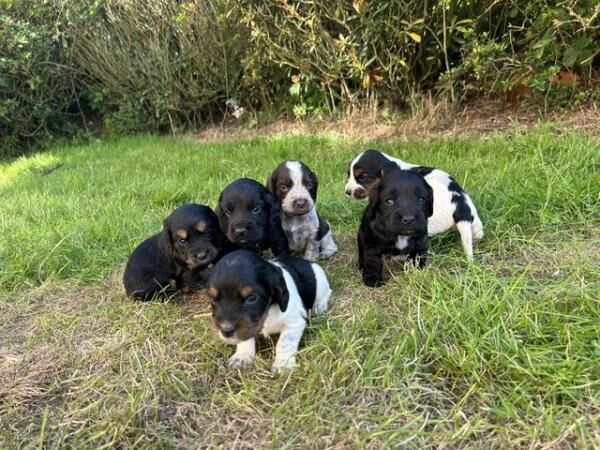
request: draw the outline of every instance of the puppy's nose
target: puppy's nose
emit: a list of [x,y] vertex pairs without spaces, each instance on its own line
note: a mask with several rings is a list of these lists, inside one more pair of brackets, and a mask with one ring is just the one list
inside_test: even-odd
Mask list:
[[402,224],[408,225],[413,223],[416,221],[416,217],[413,215],[404,215],[406,216],[402,216],[401,221]]
[[221,330],[222,335],[225,337],[231,337],[235,334],[236,328],[237,327],[233,324],[229,323],[224,323],[226,324],[220,324],[219,326]]
[[306,207],[308,203],[306,199],[297,199],[293,201],[293,206],[296,208],[301,209],[306,208]]
[[236,234],[244,234],[248,231],[249,227],[249,225],[247,224],[243,225],[238,224],[234,225],[233,229]]
[[208,256],[208,252],[207,251],[203,251],[196,254],[196,258],[199,260],[203,260]]

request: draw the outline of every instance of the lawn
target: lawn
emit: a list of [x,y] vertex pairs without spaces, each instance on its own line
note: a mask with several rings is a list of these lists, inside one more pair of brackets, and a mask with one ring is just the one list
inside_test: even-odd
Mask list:
[[[527,133],[515,131],[482,138],[375,143],[350,141],[328,136],[300,136],[200,144],[190,139],[145,137],[104,140],[84,146],[60,148],[0,164],[0,448],[189,448],[221,446],[229,448],[381,448],[389,446],[423,448],[600,448],[600,140],[548,125]],[[182,201],[215,205],[220,189],[242,175],[263,182],[281,160],[291,158],[304,160],[320,177],[318,209],[331,223],[341,251],[324,264],[334,291],[330,312],[310,322],[301,347],[296,371],[271,375],[272,342],[265,341],[254,367],[238,372],[226,369],[226,359],[234,350],[212,336],[209,303],[204,292],[166,303],[137,303],[125,297],[120,280],[126,257],[138,242],[160,229],[163,218]],[[422,271],[390,264],[388,284],[375,290],[362,286],[357,268],[355,236],[364,204],[347,199],[343,192],[348,162],[359,150],[374,146],[412,162],[440,167],[453,174],[473,198],[483,220],[486,237],[475,246],[475,263],[466,262],[456,232],[432,238],[429,265]]]

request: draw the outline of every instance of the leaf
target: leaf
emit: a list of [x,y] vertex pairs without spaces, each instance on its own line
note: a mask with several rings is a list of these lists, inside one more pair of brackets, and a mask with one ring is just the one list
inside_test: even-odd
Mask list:
[[415,42],[420,43],[421,41],[421,36],[419,34],[412,32],[407,32],[407,33]]

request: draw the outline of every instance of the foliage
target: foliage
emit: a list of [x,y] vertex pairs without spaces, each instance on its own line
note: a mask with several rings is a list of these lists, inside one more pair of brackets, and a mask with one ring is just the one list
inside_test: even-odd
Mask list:
[[58,5],[51,2],[39,2],[35,0],[0,0],[0,156],[12,154],[38,140],[64,133],[69,120],[77,117],[76,96],[72,70],[68,67],[70,55],[65,46],[65,37],[60,25],[60,17],[61,11]]
[[70,133],[86,118],[92,117],[101,127],[118,133],[169,132],[192,129],[227,117],[225,102],[232,98],[247,111],[270,113],[284,111],[300,119],[332,113],[385,107],[418,109],[423,93],[459,103],[472,95],[503,95],[518,87],[551,107],[579,104],[594,95],[591,79],[600,59],[600,4],[593,0],[492,0],[477,2],[470,0],[298,0],[184,0],[175,2],[168,0],[0,0],[0,141],[4,149],[27,146],[38,138]]
[[244,36],[237,24],[237,18],[231,1],[208,0],[175,2],[168,0],[154,0],[147,2],[125,0],[116,2],[101,0],[74,2],[81,5],[71,32],[72,51],[75,63],[89,76],[95,104],[107,118],[108,127],[122,133],[149,131],[174,131],[198,126],[216,118],[224,108],[225,101],[236,94],[241,69],[240,64],[244,48]]

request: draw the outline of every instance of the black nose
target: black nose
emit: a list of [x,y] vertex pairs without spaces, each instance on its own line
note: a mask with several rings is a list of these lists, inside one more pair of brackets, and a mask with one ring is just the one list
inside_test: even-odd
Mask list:
[[245,235],[250,228],[250,224],[246,223],[248,224],[235,224],[233,227],[234,234],[235,233],[239,235]]
[[293,201],[293,205],[296,209],[297,208],[301,209],[306,207],[308,203],[306,199],[297,199]]
[[404,215],[406,216],[402,216],[401,221],[402,224],[407,225],[414,223],[416,221],[416,217],[413,215]]
[[232,337],[235,333],[236,329],[235,325],[231,324],[225,324],[220,326],[223,337]]
[[208,252],[206,251],[202,251],[197,254],[196,257],[199,260],[203,260],[207,258],[208,254]]

